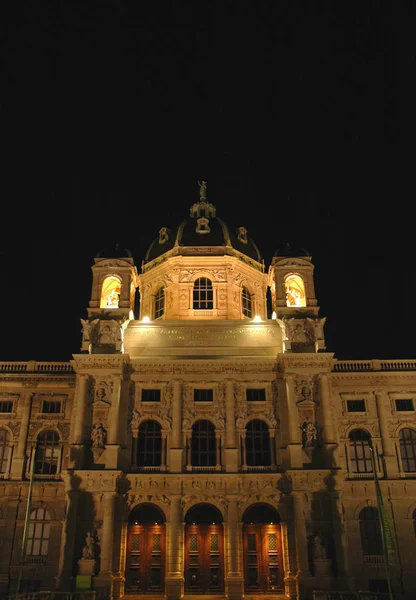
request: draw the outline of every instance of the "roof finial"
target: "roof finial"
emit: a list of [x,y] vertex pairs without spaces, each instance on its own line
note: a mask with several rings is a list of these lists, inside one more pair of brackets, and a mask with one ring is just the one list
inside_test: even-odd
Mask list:
[[206,192],[207,194],[207,181],[203,181],[199,182],[198,180],[198,184],[200,188],[200,201],[206,201],[207,199]]

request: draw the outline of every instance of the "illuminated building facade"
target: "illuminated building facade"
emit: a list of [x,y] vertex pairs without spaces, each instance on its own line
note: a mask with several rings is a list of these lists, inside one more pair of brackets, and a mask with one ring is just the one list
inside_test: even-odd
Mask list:
[[[69,363],[0,362],[0,595],[13,594],[20,578],[22,589],[96,589],[98,597],[111,599],[152,593],[172,600],[206,594],[235,599],[264,594],[293,599],[312,599],[313,590],[388,590],[389,585],[406,598],[416,598],[415,566],[416,482],[416,361],[338,361],[325,347],[324,324],[315,294],[312,257],[304,250],[277,248],[268,270],[246,227],[227,228],[206,196],[206,184],[201,182],[200,197],[178,229],[161,228],[138,271],[129,251],[121,248],[100,252],[93,261],[91,298],[83,319],[81,349]],[[378,476],[389,533],[390,553],[385,553],[374,474]],[[22,546],[32,471],[33,490],[26,546]],[[137,289],[140,295],[140,314],[134,314]],[[274,315],[268,318],[267,297]]]

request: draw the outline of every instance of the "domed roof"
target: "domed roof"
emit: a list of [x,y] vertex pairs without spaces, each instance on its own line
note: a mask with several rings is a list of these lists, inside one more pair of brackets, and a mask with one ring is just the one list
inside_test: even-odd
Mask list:
[[305,249],[301,247],[292,247],[289,242],[285,242],[283,245],[276,249],[273,255],[275,257],[290,257],[295,258],[293,257],[311,256],[309,252]]
[[96,254],[95,258],[132,258],[132,254],[128,249],[120,247],[118,243],[112,248],[105,248],[101,250]]
[[[240,226],[230,230],[222,220],[216,216],[216,208],[206,200],[206,181],[200,184],[200,200],[192,205],[190,209],[190,216],[174,229],[163,227],[159,230],[159,237],[154,240],[146,253],[145,262],[150,262],[175,247],[188,247],[187,255],[189,255],[189,248],[196,248],[195,254],[199,256],[204,255],[203,248],[222,247],[236,250],[261,264],[262,258],[256,245],[248,235],[246,227]],[[206,255],[213,255],[207,249]]]

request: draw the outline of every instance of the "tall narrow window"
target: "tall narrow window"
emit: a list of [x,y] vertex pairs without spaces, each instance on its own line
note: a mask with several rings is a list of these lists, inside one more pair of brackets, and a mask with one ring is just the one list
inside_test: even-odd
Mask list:
[[246,287],[242,286],[242,309],[243,315],[249,318],[252,318],[253,314],[252,307],[252,302],[251,295]]
[[406,472],[416,472],[416,430],[409,428],[405,428],[400,431],[400,449],[402,461],[403,469]]
[[352,431],[349,436],[350,462],[352,472],[357,473],[372,473],[373,471],[371,452],[370,448],[371,438],[369,434],[362,430],[358,429]]
[[8,432],[4,429],[0,429],[0,473],[6,473],[7,471],[9,459],[10,450],[10,436]]
[[50,515],[44,508],[38,508],[31,512],[29,525],[28,536],[26,551],[26,557],[46,557],[48,553],[48,549],[50,534]]
[[381,529],[380,525],[378,512],[377,508],[368,506],[362,509],[359,514],[360,530],[361,543],[362,551],[364,556],[376,556],[384,554],[383,549]]
[[35,461],[35,473],[40,474],[56,474],[57,472],[59,455],[60,450],[59,447],[59,435],[54,431],[48,430],[39,434],[37,441]]
[[199,310],[200,309],[213,309],[213,291],[212,282],[207,278],[203,277],[198,279],[194,282],[193,295],[193,309]]
[[247,466],[271,466],[270,442],[270,438],[268,425],[263,421],[259,419],[255,419],[247,423],[245,445],[246,443],[246,462]]
[[164,289],[162,286],[157,292],[155,296],[154,305],[154,318],[157,319],[164,315],[165,307],[165,298]]
[[192,466],[216,466],[216,438],[214,425],[209,420],[199,420],[192,426],[191,451],[191,462]]
[[286,304],[288,306],[306,306],[306,301],[305,288],[303,280],[300,276],[292,274],[285,278]]
[[139,426],[137,445],[136,465],[139,467],[161,466],[162,450],[162,443],[161,426],[157,421],[151,420],[146,420]]

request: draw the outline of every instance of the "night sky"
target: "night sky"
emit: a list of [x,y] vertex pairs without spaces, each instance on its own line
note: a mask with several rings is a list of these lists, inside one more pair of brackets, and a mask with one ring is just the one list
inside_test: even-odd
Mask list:
[[414,281],[414,201],[415,16],[412,3],[293,1],[212,2],[34,1],[14,4],[2,18],[0,113],[2,129],[1,217],[0,260],[3,264],[0,360],[70,360],[81,344],[81,318],[86,318],[91,289],[91,267],[95,253],[117,243],[131,250],[139,270],[146,251],[162,226],[173,227],[189,216],[189,207],[199,198],[197,180],[208,180],[208,199],[230,228],[243,225],[256,243],[268,268],[274,251],[285,242],[308,249],[315,267],[315,283],[321,318],[326,316],[327,350],[340,359],[415,358]]

